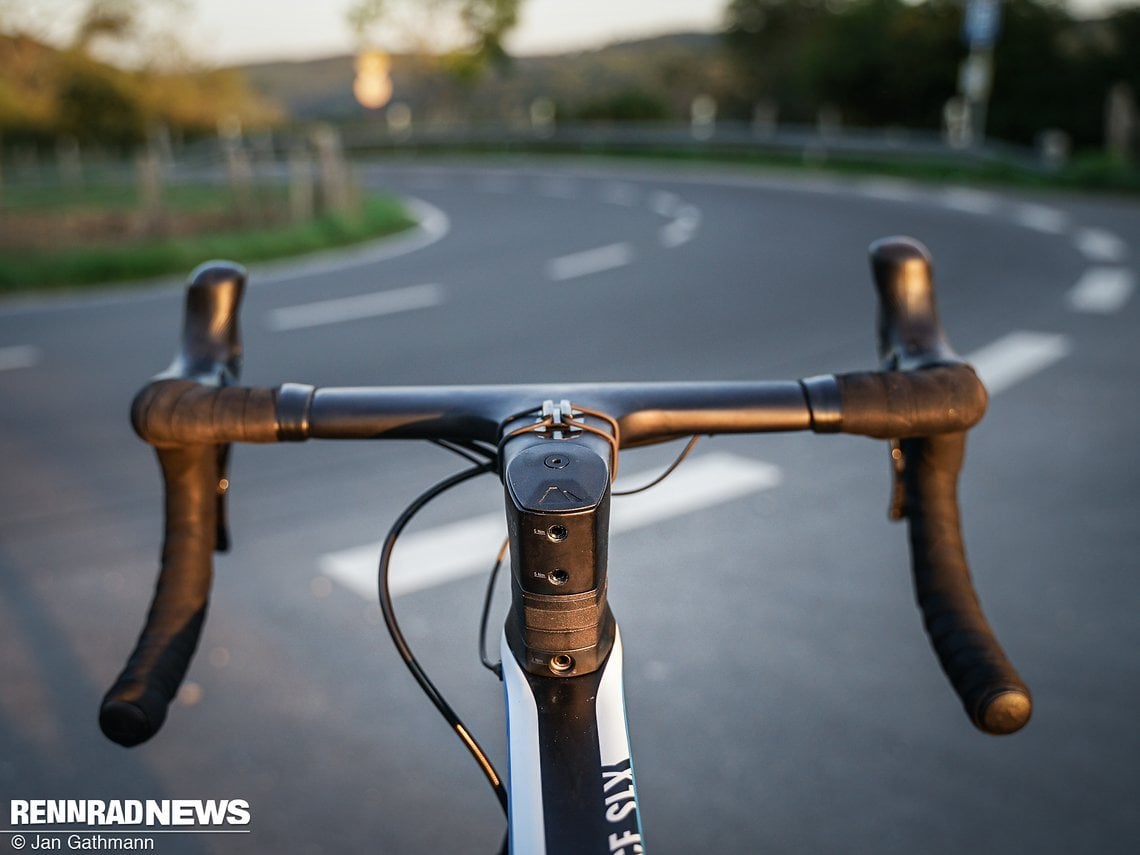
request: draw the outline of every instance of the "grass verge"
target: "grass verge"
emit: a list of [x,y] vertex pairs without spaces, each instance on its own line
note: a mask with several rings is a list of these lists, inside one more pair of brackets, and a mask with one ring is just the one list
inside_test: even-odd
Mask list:
[[321,216],[301,225],[198,235],[123,244],[106,244],[35,250],[5,250],[0,253],[0,294],[143,279],[173,273],[186,273],[202,261],[214,258],[229,258],[245,263],[304,254],[350,244],[399,232],[412,226],[414,222],[397,199],[386,196],[370,196],[365,199],[357,216]]

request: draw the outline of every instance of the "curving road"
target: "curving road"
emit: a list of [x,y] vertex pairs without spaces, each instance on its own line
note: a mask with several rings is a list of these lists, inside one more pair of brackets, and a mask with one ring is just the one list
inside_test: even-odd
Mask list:
[[[931,656],[911,600],[903,528],[885,522],[888,482],[885,449],[864,439],[799,436],[707,439],[657,498],[626,510],[611,562],[611,600],[625,636],[630,715],[647,839],[653,853],[732,851],[883,853],[1132,852],[1140,835],[1140,742],[1134,725],[1140,700],[1140,576],[1136,571],[1140,413],[1136,390],[1140,207],[1135,202],[668,166],[406,161],[361,166],[363,180],[414,198],[424,226],[414,235],[349,253],[255,270],[244,313],[247,382],[332,384],[793,377],[872,366],[874,304],[865,246],[884,234],[913,233],[934,251],[944,322],[956,347],[976,360],[994,398],[972,440],[963,493],[966,535],[977,584],[999,636],[1035,692],[1036,718],[1022,734],[997,740],[973,732]],[[369,593],[373,545],[405,503],[460,462],[432,446],[339,444],[237,449],[232,479],[233,553],[219,559],[214,606],[196,666],[163,734],[129,753],[104,741],[94,721],[99,698],[132,643],[148,598],[160,530],[157,470],[125,422],[132,392],[171,356],[179,325],[179,289],[161,282],[149,290],[0,305],[0,675],[0,799],[248,799],[249,835],[166,835],[164,852],[494,852],[503,823],[482,779],[391,652]],[[406,631],[431,673],[486,745],[502,757],[500,686],[477,662],[475,632],[498,488],[486,481],[439,501],[409,535],[398,603]],[[667,463],[672,448],[627,454],[630,483]]]

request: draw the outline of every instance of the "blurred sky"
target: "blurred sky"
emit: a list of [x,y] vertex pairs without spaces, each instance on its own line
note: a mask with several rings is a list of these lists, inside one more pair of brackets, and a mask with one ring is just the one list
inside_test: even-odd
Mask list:
[[[355,45],[344,14],[353,0],[189,0],[190,19],[199,54],[220,63],[236,63],[254,60],[314,57],[349,52]],[[613,41],[682,30],[715,30],[720,26],[727,0],[523,0],[521,22],[511,36],[508,47],[516,54],[532,54],[595,47]],[[1070,0],[1071,6],[1082,11],[1122,5],[1138,0]]]

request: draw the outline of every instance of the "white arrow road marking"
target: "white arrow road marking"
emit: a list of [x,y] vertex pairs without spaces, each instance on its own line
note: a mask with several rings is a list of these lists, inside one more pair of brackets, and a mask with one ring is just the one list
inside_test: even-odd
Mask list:
[[[693,458],[654,489],[627,497],[615,497],[612,506],[610,532],[618,533],[659,522],[774,487],[781,482],[781,472],[776,466],[739,455],[717,452]],[[389,584],[393,596],[402,595],[488,570],[507,533],[503,513],[493,513],[401,537],[394,552]],[[381,541],[321,556],[319,563],[320,572],[370,600],[377,598],[377,572]],[[641,483],[650,476],[633,476],[632,480]]]
[[267,317],[267,326],[274,331],[286,331],[396,313],[439,305],[444,300],[444,290],[440,284],[431,283],[304,304],[272,310]]
[[629,243],[621,242],[558,257],[548,260],[546,267],[547,277],[555,281],[562,281],[585,276],[628,265],[633,261],[634,255],[633,247]]
[[1014,331],[965,357],[973,366],[991,395],[1003,391],[1041,371],[1068,355],[1071,349],[1071,340],[1065,335],[1022,331]]
[[1130,269],[1119,267],[1094,267],[1087,270],[1069,292],[1067,298],[1070,308],[1083,313],[1110,314],[1117,312],[1127,303],[1135,287],[1135,277]]

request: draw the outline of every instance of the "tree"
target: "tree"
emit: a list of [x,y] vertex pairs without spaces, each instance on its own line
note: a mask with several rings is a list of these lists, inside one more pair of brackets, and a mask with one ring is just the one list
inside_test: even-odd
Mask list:
[[913,5],[899,0],[854,0],[820,24],[819,35],[810,46],[807,59],[811,89],[817,99],[839,107],[846,121],[859,126],[904,125],[910,127],[937,129],[941,125],[943,105],[956,92],[958,67],[964,52],[960,36],[961,8],[957,3],[940,0]]
[[768,101],[779,105],[781,117],[792,121],[812,121],[818,106],[805,57],[830,12],[822,0],[731,0],[726,9],[726,43],[740,76],[742,101],[747,112],[755,102]]
[[462,75],[473,76],[488,65],[503,66],[509,58],[503,44],[504,36],[516,25],[521,0],[358,0],[347,11],[347,20],[362,48],[379,44],[390,49],[398,48],[422,54],[447,54],[455,71]]
[[[735,60],[742,100],[777,102],[782,120],[810,121],[824,104],[838,107],[847,123],[865,126],[901,125],[934,129],[940,126],[942,106],[958,89],[957,77],[967,50],[961,35],[963,8],[960,0],[831,0],[825,5],[815,0],[733,0],[729,3],[726,40]],[[1140,12],[1129,8],[1101,21],[1075,20],[1065,6],[1054,0],[1003,0],[1002,25],[993,53],[994,78],[988,113],[987,136],[1032,145],[1043,129],[1064,129],[1079,147],[1103,143],[1105,95],[1115,82],[1125,82],[1140,92]]]
[[137,99],[132,82],[127,75],[80,60],[66,62],[57,85],[58,131],[81,142],[99,142],[122,146],[137,144],[145,137],[146,121],[142,108]]
[[[50,0],[22,5],[0,0],[0,132],[10,139],[28,140],[45,145],[60,137],[125,147],[141,142],[159,126],[188,135],[214,133],[220,119],[237,116],[246,127],[263,126],[280,119],[280,112],[253,94],[238,71],[205,71],[162,36],[169,21],[164,11],[178,11],[178,0],[164,0],[143,6],[142,0]],[[49,10],[62,16],[65,10],[80,11],[66,38],[55,38],[52,48],[45,16]],[[116,63],[99,59],[109,54]],[[152,59],[161,51],[161,62]]]

